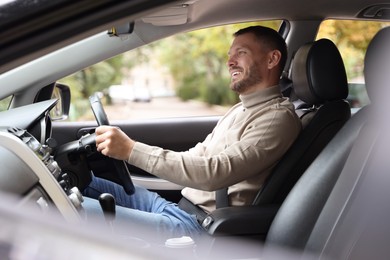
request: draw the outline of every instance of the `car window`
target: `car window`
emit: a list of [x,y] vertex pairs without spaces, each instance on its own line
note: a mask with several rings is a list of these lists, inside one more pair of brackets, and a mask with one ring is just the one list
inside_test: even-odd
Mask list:
[[9,107],[12,100],[12,96],[13,98],[12,94],[11,96],[9,96],[1,100],[0,101],[0,111],[3,111],[8,110]]
[[93,113],[89,110],[88,96],[95,92],[100,92],[107,115],[110,120],[123,120],[137,118],[156,118],[201,116],[222,115],[234,104],[238,102],[238,97],[229,87],[229,75],[226,67],[227,53],[232,40],[232,34],[241,28],[251,25],[261,24],[279,30],[282,20],[273,20],[214,27],[176,35],[125,53],[85,69],[59,81],[70,86],[72,94],[72,105],[68,120],[74,121],[89,120],[94,120]]
[[339,50],[343,59],[346,70],[349,86],[349,95],[348,100],[352,108],[359,108],[369,104],[369,99],[367,95],[363,73],[364,65],[364,58],[368,44],[377,32],[382,28],[390,26],[390,22],[363,21],[349,20],[326,20],[321,25],[316,39],[327,38],[335,43]]

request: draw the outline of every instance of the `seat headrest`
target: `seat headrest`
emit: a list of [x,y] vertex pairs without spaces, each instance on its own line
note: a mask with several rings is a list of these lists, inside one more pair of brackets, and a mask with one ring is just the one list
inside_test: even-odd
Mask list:
[[326,101],[331,101],[345,99],[348,95],[348,85],[346,73],[343,61],[337,48],[332,41],[325,39],[321,39],[314,42],[303,45],[297,52],[293,60],[291,71],[294,90],[298,98],[310,105],[323,103]]
[[386,27],[379,31],[374,37],[371,41],[367,49],[364,64],[364,74],[367,92],[372,104],[373,103],[377,103],[388,104],[388,100],[390,96],[390,90],[389,86],[390,78],[390,27]]

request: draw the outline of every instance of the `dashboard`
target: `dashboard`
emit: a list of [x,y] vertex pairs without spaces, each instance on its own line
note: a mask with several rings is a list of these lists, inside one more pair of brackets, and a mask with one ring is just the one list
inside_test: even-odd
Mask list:
[[55,141],[51,137],[51,123],[49,112],[57,103],[57,99],[53,99],[1,112],[0,113],[0,164],[2,169],[0,172],[0,190],[6,193],[20,198],[17,203],[17,207],[22,207],[26,204],[31,204],[43,211],[58,211],[67,221],[78,222],[81,216],[79,212],[82,208],[81,204],[83,199],[77,187],[71,187],[66,172],[62,171],[52,154],[52,151],[55,146]]

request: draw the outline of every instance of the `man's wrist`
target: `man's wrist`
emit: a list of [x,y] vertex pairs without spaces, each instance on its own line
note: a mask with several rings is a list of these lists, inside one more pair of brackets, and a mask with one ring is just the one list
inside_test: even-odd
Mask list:
[[134,147],[135,141],[134,141],[130,139],[129,141],[128,148],[127,158],[129,158],[131,154]]

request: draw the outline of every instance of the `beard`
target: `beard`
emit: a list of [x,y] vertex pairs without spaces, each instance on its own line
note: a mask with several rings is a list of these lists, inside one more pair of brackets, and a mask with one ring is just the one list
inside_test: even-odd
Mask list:
[[249,70],[247,74],[241,79],[237,81],[233,82],[231,82],[230,87],[232,90],[238,93],[242,93],[246,91],[248,89],[257,84],[262,82],[262,78],[258,71],[259,71],[257,63],[255,63],[249,67]]

